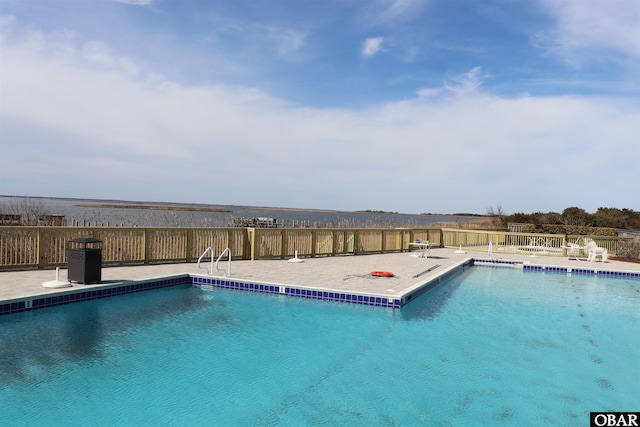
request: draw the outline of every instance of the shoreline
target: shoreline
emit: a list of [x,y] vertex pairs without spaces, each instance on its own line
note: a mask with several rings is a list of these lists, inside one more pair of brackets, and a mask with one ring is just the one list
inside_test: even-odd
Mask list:
[[109,199],[91,199],[64,197],[30,196],[0,195],[2,197],[20,199],[45,199],[63,201],[73,203],[75,207],[110,209],[133,209],[166,210],[200,212],[232,213],[236,210],[241,209],[272,211],[294,212],[341,213],[371,215],[399,215],[433,217],[470,218],[475,218],[480,220],[486,217],[485,215],[473,214],[449,214],[427,213],[408,213],[359,210],[352,211],[331,209],[299,208],[276,207],[241,205],[234,205],[194,203],[139,201],[132,201]]
[[110,209],[133,209],[156,210],[176,210],[183,211],[206,212],[217,212],[221,213],[230,212],[234,212],[231,210],[204,206],[200,207],[182,206],[181,205],[175,206],[170,206],[154,204],[147,205],[134,203],[136,204],[86,204],[88,203],[75,204],[76,207]]

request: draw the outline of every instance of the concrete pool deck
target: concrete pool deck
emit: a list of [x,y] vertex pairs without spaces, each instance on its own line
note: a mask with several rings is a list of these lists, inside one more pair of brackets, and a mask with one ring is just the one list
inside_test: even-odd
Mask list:
[[[488,259],[487,252],[475,251],[460,253],[453,249],[439,248],[431,250],[431,257],[422,257],[420,251],[399,253],[313,258],[305,258],[303,262],[297,263],[284,260],[232,261],[230,280],[335,292],[370,295],[393,299],[401,299],[463,265],[470,263],[472,259]],[[32,298],[97,289],[112,288],[142,281],[183,275],[223,279],[221,271],[210,277],[194,263],[166,264],[102,267],[102,283],[88,285],[72,283],[72,287],[56,289],[44,288],[42,282],[55,280],[55,269],[0,272],[0,305]],[[640,273],[640,264],[610,260],[604,263],[569,259],[562,257],[517,255],[494,253],[493,260],[516,262],[531,266],[564,267],[572,269],[586,269],[598,271]],[[390,271],[395,277],[371,277],[372,271]],[[67,269],[60,268],[60,280],[67,280]],[[227,261],[220,261],[220,268],[228,268]]]

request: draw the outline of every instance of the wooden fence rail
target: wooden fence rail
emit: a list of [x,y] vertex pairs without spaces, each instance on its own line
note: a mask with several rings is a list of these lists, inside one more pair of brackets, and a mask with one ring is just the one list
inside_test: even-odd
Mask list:
[[357,229],[241,228],[149,228],[127,227],[43,227],[0,226],[0,269],[21,268],[45,268],[67,265],[67,247],[69,240],[80,237],[91,237],[102,241],[102,261],[104,265],[142,264],[180,262],[195,262],[207,247],[211,246],[216,254],[220,254],[226,247],[230,248],[233,259],[281,259],[293,257],[295,253],[303,257],[309,257],[408,251],[410,242],[416,239],[431,240],[437,246],[441,241],[441,230],[435,228],[403,229]]
[[585,237],[591,237],[598,246],[606,247],[611,256],[615,256],[620,242],[634,240],[630,238],[517,233],[513,232],[458,229],[418,228],[387,229],[269,228],[169,228],[105,227],[46,227],[0,226],[0,269],[45,268],[67,265],[67,247],[69,240],[80,237],[92,237],[102,241],[102,261],[106,265],[141,264],[179,262],[195,262],[208,246],[212,246],[214,254],[220,254],[226,247],[230,248],[233,259],[255,260],[260,259],[284,259],[293,257],[296,253],[301,257],[310,257],[398,252],[410,251],[409,243],[418,239],[431,241],[435,247],[447,247],[486,252],[491,241],[495,257],[502,253],[513,253],[558,256],[565,256],[568,243],[582,242]]

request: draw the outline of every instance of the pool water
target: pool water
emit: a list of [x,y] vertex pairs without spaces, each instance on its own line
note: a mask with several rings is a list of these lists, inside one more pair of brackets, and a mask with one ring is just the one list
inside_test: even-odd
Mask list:
[[0,317],[0,425],[343,425],[587,425],[590,411],[637,411],[640,400],[640,280],[605,278],[482,267],[473,267],[448,280],[402,309],[395,310],[218,289],[208,290],[186,285],[50,308]]

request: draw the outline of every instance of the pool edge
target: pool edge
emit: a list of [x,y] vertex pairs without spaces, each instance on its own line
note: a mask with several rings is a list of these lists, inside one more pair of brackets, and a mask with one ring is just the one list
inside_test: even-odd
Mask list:
[[599,275],[609,277],[640,279],[640,272],[613,270],[602,268],[580,268],[532,264],[528,262],[468,257],[433,275],[423,282],[419,282],[401,294],[391,296],[372,293],[358,292],[300,286],[259,281],[250,281],[237,278],[215,277],[187,273],[137,280],[83,286],[78,288],[65,288],[57,292],[0,300],[0,316],[60,305],[138,292],[172,286],[187,284],[278,295],[372,306],[395,309],[400,309],[437,286],[444,281],[472,266],[497,267],[516,267],[531,272],[546,272],[572,274]]

